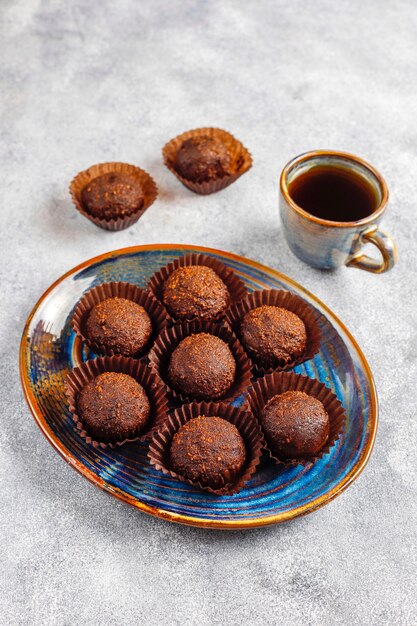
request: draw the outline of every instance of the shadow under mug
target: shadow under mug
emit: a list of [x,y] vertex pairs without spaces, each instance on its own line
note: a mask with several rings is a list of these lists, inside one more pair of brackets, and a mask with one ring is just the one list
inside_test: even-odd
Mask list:
[[[318,150],[301,154],[290,161],[283,169],[280,180],[280,213],[285,236],[289,246],[293,253],[304,262],[316,268],[325,269],[333,269],[345,265],[375,273],[384,273],[394,266],[397,259],[396,247],[392,239],[378,227],[387,206],[389,193],[384,179],[374,167],[362,159],[351,154],[337,151]],[[317,166],[333,166],[345,168],[365,178],[374,189],[378,199],[378,206],[371,214],[362,219],[350,222],[332,221],[316,217],[303,209],[294,202],[287,187],[300,175]],[[373,243],[381,253],[382,259],[378,260],[363,253],[362,248],[367,243]]]

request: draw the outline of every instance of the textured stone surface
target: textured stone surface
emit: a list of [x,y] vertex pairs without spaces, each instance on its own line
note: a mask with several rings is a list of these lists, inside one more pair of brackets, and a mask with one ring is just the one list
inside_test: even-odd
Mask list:
[[[1,492],[0,523],[0,624],[161,624],[206,626],[259,624],[372,626],[416,623],[416,426],[414,393],[417,374],[416,309],[416,126],[417,6],[413,0],[268,1],[89,1],[3,0],[0,5],[1,181],[0,265],[2,298],[0,310]],[[187,242],[230,250],[273,266],[305,285],[337,312],[362,345],[374,373],[380,400],[380,427],[375,452],[362,477],[348,491],[318,513],[280,527],[225,534],[171,525],[148,517],[101,493],[64,463],[39,432],[22,397],[17,366],[18,346],[23,324],[37,297],[63,272],[87,258],[123,246],[158,242]],[[311,270],[292,256],[285,245],[277,214],[277,185],[279,170],[291,156],[316,146],[346,149],[368,158],[387,176],[393,200],[384,225],[396,238],[401,259],[396,269],[386,276],[376,276],[348,268],[333,274]],[[150,171],[160,187],[160,199],[132,229],[118,233],[102,232],[74,210],[66,188],[74,174],[93,163],[115,159],[135,163]],[[238,183],[215,196],[199,197],[186,190],[161,164],[160,149],[167,139],[197,125],[218,125],[236,134],[251,150],[256,165]]]

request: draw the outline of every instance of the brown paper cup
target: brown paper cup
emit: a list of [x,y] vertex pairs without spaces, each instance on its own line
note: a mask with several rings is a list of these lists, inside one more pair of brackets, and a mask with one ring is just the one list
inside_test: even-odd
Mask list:
[[240,339],[240,326],[246,313],[258,307],[265,305],[280,307],[288,310],[292,312],[302,319],[306,327],[307,335],[307,344],[303,355],[294,360],[289,363],[278,365],[274,368],[266,369],[255,362],[254,358],[250,355],[253,362],[253,370],[255,374],[261,375],[275,371],[284,371],[289,370],[297,365],[310,359],[318,352],[320,345],[320,331],[318,323],[318,312],[300,297],[288,291],[282,290],[262,290],[252,292],[239,302],[232,305],[227,312],[225,320]]
[[281,372],[275,372],[257,380],[249,390],[245,402],[245,406],[250,409],[262,428],[260,416],[262,410],[269,400],[276,395],[289,391],[301,391],[320,400],[329,416],[330,426],[329,436],[325,445],[317,455],[304,459],[279,459],[270,451],[265,436],[266,446],[270,456],[276,463],[288,466],[301,465],[305,466],[313,463],[328,453],[339,437],[343,429],[346,417],[344,408],[333,392],[322,383],[315,379],[293,373]]
[[[140,354],[134,355],[136,358],[143,357],[147,352],[155,339],[165,327],[167,323],[167,319],[165,310],[152,294],[132,284],[125,282],[111,282],[104,283],[93,288],[84,295],[78,303],[73,313],[71,321],[71,325],[76,334],[91,348],[98,353],[103,353],[103,348],[89,341],[84,334],[85,323],[88,315],[93,306],[103,301],[108,298],[116,297],[123,298],[130,300],[142,306],[146,311],[151,319],[153,331],[151,339],[148,345]],[[109,356],[114,354],[113,350],[104,351]]]
[[[187,404],[175,410],[153,436],[148,453],[148,458],[151,464],[159,471],[206,491],[219,495],[232,495],[238,493],[244,486],[255,472],[260,460],[264,443],[262,434],[258,424],[250,412],[221,403],[207,403],[203,402]],[[240,474],[234,482],[216,490],[209,487],[204,487],[199,483],[188,480],[171,470],[169,466],[169,452],[172,439],[175,433],[187,422],[191,419],[202,415],[207,416],[217,416],[227,420],[237,427],[245,443],[247,456],[245,465]]]
[[[117,231],[125,229],[136,223],[139,219],[155,200],[158,194],[157,186],[151,176],[145,171],[138,167],[128,164],[115,162],[94,165],[76,175],[72,181],[69,188],[70,194],[77,209],[82,215],[98,226],[106,230]],[[133,174],[137,179],[143,191],[144,199],[143,206],[133,214],[115,219],[98,218],[90,214],[84,209],[81,198],[82,191],[86,185],[94,179],[101,175],[115,172]]]
[[[192,191],[201,195],[207,195],[218,191],[225,188],[235,182],[239,177],[250,169],[252,165],[252,157],[248,150],[231,134],[221,129],[215,128],[200,128],[185,132],[171,140],[163,147],[162,151],[164,163],[171,172],[188,188]],[[184,141],[193,137],[197,137],[202,135],[219,138],[225,145],[231,157],[232,165],[232,173],[211,181],[199,182],[194,182],[181,176],[175,169],[175,158],[177,153]]]
[[[143,363],[131,358],[119,356],[106,356],[90,360],[71,370],[66,379],[66,393],[72,415],[80,435],[87,443],[100,448],[114,448],[128,442],[137,441],[144,441],[151,438],[156,431],[163,423],[167,417],[168,404],[164,386],[153,370]],[[116,372],[128,374],[137,381],[144,389],[150,403],[150,413],[149,420],[146,426],[146,430],[138,435],[132,432],[132,436],[122,441],[114,443],[106,443],[93,440],[84,429],[81,418],[78,414],[77,403],[78,395],[82,388],[103,372]]]
[[208,333],[216,336],[223,340],[230,348],[236,363],[236,374],[234,384],[220,401],[231,401],[245,393],[251,381],[251,362],[245,353],[238,340],[227,325],[210,322],[185,322],[164,330],[158,337],[148,355],[149,363],[166,385],[171,397],[184,402],[192,402],[195,398],[190,398],[179,393],[170,387],[167,377],[167,370],[172,352],[185,337],[202,332]]
[[[148,288],[161,303],[163,303],[163,292],[164,286],[168,278],[174,271],[180,267],[186,267],[194,265],[200,265],[208,267],[215,271],[216,273],[225,284],[230,294],[230,303],[236,303],[246,296],[248,292],[246,287],[243,282],[234,271],[219,260],[214,257],[204,254],[194,253],[186,255],[174,260],[158,270],[151,278],[148,283]],[[225,310],[212,319],[219,319],[225,316],[226,312]],[[168,321],[175,321],[175,320],[167,311]],[[186,321],[192,321],[191,319]]]

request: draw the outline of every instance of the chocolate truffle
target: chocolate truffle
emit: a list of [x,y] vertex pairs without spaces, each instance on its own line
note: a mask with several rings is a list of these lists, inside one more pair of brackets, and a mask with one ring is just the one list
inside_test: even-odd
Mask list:
[[163,294],[163,302],[170,314],[179,319],[190,319],[194,318],[207,319],[214,317],[226,309],[230,299],[227,287],[215,271],[208,267],[196,265],[176,268],[168,278],[165,284]]
[[82,204],[86,212],[97,218],[110,219],[115,219],[131,215],[142,208],[144,203],[144,196],[141,186],[135,176],[129,173],[115,172],[101,175],[89,182],[82,191],[81,196]]
[[120,442],[127,438],[132,438],[138,436],[145,426],[149,417],[150,409],[149,401],[143,388],[136,380],[126,374],[113,372],[104,372],[98,376],[80,391],[77,403],[78,412],[86,431],[90,436],[98,441],[108,443]]
[[248,312],[244,317],[240,327],[240,335],[243,346],[255,362],[265,368],[284,366],[302,355],[306,348],[307,338],[306,328],[303,321],[295,314],[283,308],[273,306],[263,305]]
[[117,297],[113,297],[96,304],[89,313],[85,326],[85,336],[91,343],[95,344],[103,350],[126,356],[134,356],[143,351],[149,342],[152,332],[152,325],[150,317],[142,306],[130,300]]
[[200,135],[188,139],[184,141],[176,154],[175,159],[174,166],[177,172],[183,177],[194,182],[202,182],[214,180],[225,176],[231,174],[231,159],[226,146],[219,138],[211,137],[204,135]]
[[270,399],[261,412],[260,421],[269,447],[274,455],[279,459],[290,459],[307,458],[319,452],[325,444],[329,435],[329,417],[322,403],[317,399],[303,392],[297,391],[287,391]]
[[172,353],[168,368],[168,381],[177,392],[195,399],[204,400],[211,400],[218,399],[225,395],[234,382],[236,371],[236,363],[228,345],[219,337],[205,333],[191,334],[181,341]]
[[170,449],[170,466],[179,475],[194,482],[199,482],[202,486],[218,489],[234,482],[245,463],[246,457],[245,444],[236,426],[228,421],[216,416],[202,416],[192,419],[182,426],[173,437]]

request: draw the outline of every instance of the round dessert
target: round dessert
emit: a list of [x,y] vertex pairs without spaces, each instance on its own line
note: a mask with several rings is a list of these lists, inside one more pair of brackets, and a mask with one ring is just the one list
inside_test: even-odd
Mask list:
[[179,319],[190,319],[194,318],[207,319],[214,317],[226,309],[230,299],[227,287],[214,270],[208,267],[195,265],[193,266],[179,267],[169,276],[165,284],[163,294],[163,302],[170,314]]
[[142,306],[130,300],[117,297],[113,297],[96,304],[91,310],[86,321],[84,333],[87,339],[104,351],[127,356],[135,356],[146,348],[152,335],[152,324],[149,315]]
[[144,198],[142,188],[137,179],[134,175],[127,173],[115,172],[101,175],[89,182],[84,188],[81,193],[81,199],[84,209],[90,214],[95,217],[105,219],[115,219],[131,215],[142,208],[144,203]]
[[270,399],[261,412],[260,421],[269,447],[274,455],[279,459],[292,459],[307,458],[316,454],[324,447],[329,435],[329,417],[322,403],[317,399],[303,392],[297,391],[287,391]]
[[97,441],[108,443],[114,443],[138,436],[145,426],[148,420],[150,411],[150,403],[142,386],[130,376],[122,373],[110,372],[104,372],[98,376],[80,391],[77,402],[77,406],[79,414],[86,431]]
[[243,346],[256,363],[265,368],[284,366],[302,355],[306,348],[307,336],[305,324],[297,315],[283,308],[267,305],[263,305],[248,312],[244,317],[240,327],[240,335]]
[[170,466],[179,475],[194,482],[198,482],[203,486],[218,489],[235,482],[246,460],[246,453],[245,444],[236,426],[228,421],[216,416],[202,416],[192,419],[182,426],[173,437],[170,449]]
[[236,363],[228,345],[219,337],[205,333],[191,334],[181,341],[172,353],[167,372],[170,385],[178,392],[193,399],[208,400],[218,399],[225,395],[234,382],[236,371]]
[[204,135],[192,137],[184,141],[176,154],[175,159],[174,166],[177,172],[183,177],[194,182],[202,182],[214,180],[225,176],[231,174],[231,159],[226,146],[219,138],[211,137]]

